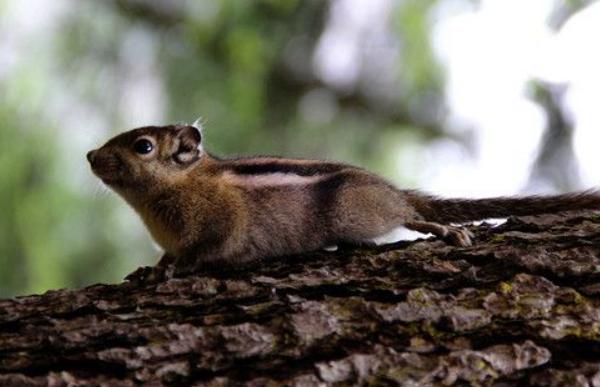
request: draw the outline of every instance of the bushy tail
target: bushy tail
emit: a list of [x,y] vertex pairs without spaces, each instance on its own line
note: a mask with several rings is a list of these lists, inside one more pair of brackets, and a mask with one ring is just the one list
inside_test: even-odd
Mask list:
[[600,191],[594,190],[550,196],[503,197],[479,199],[444,199],[415,192],[408,192],[409,198],[408,200],[427,221],[446,223],[456,223],[493,218],[507,217],[513,215],[517,216],[534,215],[546,213],[554,213],[564,211],[595,209],[600,210]]

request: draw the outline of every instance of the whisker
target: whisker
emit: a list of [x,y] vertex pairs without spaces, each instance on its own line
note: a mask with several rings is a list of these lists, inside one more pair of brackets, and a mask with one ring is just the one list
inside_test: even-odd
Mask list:
[[93,193],[93,197],[97,198],[100,197],[106,196],[110,193],[110,189],[103,183],[99,180],[95,185]]

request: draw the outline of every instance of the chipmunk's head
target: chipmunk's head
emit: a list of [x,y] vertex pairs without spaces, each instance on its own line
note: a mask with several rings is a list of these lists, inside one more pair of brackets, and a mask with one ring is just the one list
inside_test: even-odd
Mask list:
[[135,129],[121,134],[113,138],[100,148],[89,152],[87,158],[95,175],[112,188],[117,190],[134,189],[149,190],[153,185],[170,181],[185,172],[199,161],[203,154],[201,143],[203,138],[198,124],[191,125],[175,125],[159,127],[152,126]]

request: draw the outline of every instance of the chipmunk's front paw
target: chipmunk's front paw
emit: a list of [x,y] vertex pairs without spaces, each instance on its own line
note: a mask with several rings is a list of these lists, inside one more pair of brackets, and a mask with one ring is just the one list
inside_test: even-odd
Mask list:
[[144,267],[140,267],[133,272],[129,274],[125,277],[125,280],[136,283],[143,283],[147,284],[160,282],[165,279],[165,269],[161,267],[150,267],[146,266]]

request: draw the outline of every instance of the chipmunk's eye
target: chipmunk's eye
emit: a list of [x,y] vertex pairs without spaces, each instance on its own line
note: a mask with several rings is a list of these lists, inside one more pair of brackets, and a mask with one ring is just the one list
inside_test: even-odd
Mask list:
[[134,144],[133,146],[136,153],[144,155],[150,153],[154,149],[154,145],[150,140],[143,138],[142,139],[138,139]]

